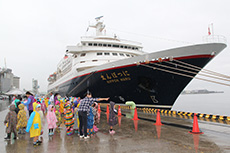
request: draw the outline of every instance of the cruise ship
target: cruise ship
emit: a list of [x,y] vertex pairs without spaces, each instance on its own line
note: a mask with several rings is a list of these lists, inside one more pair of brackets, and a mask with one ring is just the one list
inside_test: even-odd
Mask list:
[[[81,41],[76,45],[67,47],[65,55],[58,64],[55,72],[48,77],[48,92],[56,92],[63,96],[71,96],[83,98],[86,92],[89,91],[93,94],[93,97],[110,97],[110,99],[120,105],[125,104],[126,101],[134,101],[138,107],[148,107],[164,109],[171,109],[178,96],[193,78],[198,74],[200,70],[226,47],[226,44],[221,42],[212,42],[176,48],[154,52],[144,52],[142,44],[137,42],[120,39],[116,35],[112,36],[107,36],[104,31],[105,26],[100,16],[98,17],[95,24],[89,26],[89,28],[93,28],[97,31],[95,36],[87,36],[81,37]],[[190,69],[191,66],[201,69]]]

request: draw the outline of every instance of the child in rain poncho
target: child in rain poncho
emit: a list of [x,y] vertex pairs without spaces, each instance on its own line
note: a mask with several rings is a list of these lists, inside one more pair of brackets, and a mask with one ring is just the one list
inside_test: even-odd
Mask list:
[[33,110],[34,110],[31,114],[27,124],[26,132],[30,132],[30,137],[33,138],[34,138],[33,141],[33,146],[35,147],[41,144],[41,141],[38,140],[39,135],[40,137],[41,131],[41,118],[39,112],[38,114],[39,108],[40,106],[41,108],[40,104],[38,104],[34,102],[33,105]]
[[80,104],[78,104],[76,108],[75,106],[74,113],[74,124],[73,129],[76,131],[74,132],[78,132],[79,126],[79,122],[78,109]]
[[46,111],[46,106],[45,101],[42,97],[41,102],[41,110],[43,113],[44,115]]
[[90,105],[90,110],[88,115],[87,118],[87,133],[89,137],[93,132],[94,118],[94,117],[96,114],[96,109],[95,111],[94,106],[97,104],[93,103],[91,107]]
[[19,110],[17,117],[18,121],[17,125],[17,129],[19,130],[18,134],[25,134],[25,130],[27,125],[27,117],[26,112],[24,108],[25,107],[24,104],[21,104],[18,106]]
[[99,123],[98,109],[98,103],[95,102],[94,108],[96,112],[96,114],[94,116],[94,123],[93,128],[94,132],[96,132],[100,129],[97,128],[97,126]]
[[42,139],[43,129],[44,125],[43,127],[44,121],[44,115],[42,109],[41,111],[42,106],[38,106],[38,110],[36,111],[40,114],[41,122],[41,133],[38,139],[42,144]]
[[63,117],[64,109],[64,100],[60,100],[60,113]]
[[54,110],[54,106],[53,105],[49,105],[48,108],[48,112],[46,117],[47,119],[48,127],[49,131],[49,135],[53,135],[54,133],[53,132],[54,128],[58,127],[57,126],[56,124],[57,120]]
[[62,122],[60,111],[60,107],[58,103],[56,106],[55,104],[55,109],[56,109],[55,113],[57,120],[57,124],[56,122],[57,127],[61,127],[59,126],[63,123]]
[[72,109],[70,106],[70,104],[67,104],[65,107],[66,111],[65,112],[65,117],[64,115],[66,129],[67,131],[66,130],[67,135],[72,135],[73,133],[72,126],[73,128],[74,122],[74,121]]
[[10,110],[6,116],[5,119],[4,123],[6,127],[7,138],[6,136],[5,138],[6,140],[10,140],[11,136],[11,132],[15,133],[14,134],[14,139],[17,139],[17,133],[16,129],[17,121],[17,115],[15,111],[15,105],[10,105],[9,110]]
[[109,132],[111,134],[115,134],[115,131],[113,129],[113,125],[114,127],[117,123],[117,119],[114,109],[115,111],[115,102],[110,101],[110,105],[109,120],[110,129]]
[[49,100],[48,98],[45,98],[45,102],[46,108],[48,108],[48,104]]

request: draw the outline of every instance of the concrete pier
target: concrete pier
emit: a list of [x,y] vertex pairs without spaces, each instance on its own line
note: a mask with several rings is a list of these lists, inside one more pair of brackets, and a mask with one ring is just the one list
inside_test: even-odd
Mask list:
[[[203,135],[195,135],[187,133],[192,125],[192,121],[178,118],[162,117],[162,122],[169,123],[174,123],[172,124],[167,124],[160,126],[155,126],[150,119],[156,119],[155,115],[139,113],[140,118],[147,118],[147,120],[142,120],[134,121],[131,119],[123,116],[118,118],[119,123],[114,128],[116,132],[113,136],[109,134],[109,126],[107,123],[107,115],[102,110],[99,127],[99,132],[97,133],[89,139],[81,139],[75,134],[71,136],[67,136],[65,132],[65,126],[62,124],[60,131],[56,130],[54,136],[50,137],[48,134],[47,124],[45,124],[43,138],[43,142],[41,145],[34,148],[32,144],[32,139],[29,138],[29,134],[19,135],[17,140],[6,141],[4,140],[5,130],[3,123],[6,113],[7,115],[8,110],[0,111],[0,122],[1,120],[0,129],[1,129],[0,136],[0,147],[1,153],[6,152],[28,153],[39,152],[48,152],[57,153],[65,152],[70,153],[74,152],[85,153],[129,153],[138,152],[149,153],[153,152],[160,153],[166,153],[170,152],[181,153],[192,153],[197,152],[202,153],[206,153],[230,152],[230,136],[229,125],[223,125],[216,123],[203,122],[199,123],[200,127],[204,133]],[[122,112],[131,113],[128,109]]]

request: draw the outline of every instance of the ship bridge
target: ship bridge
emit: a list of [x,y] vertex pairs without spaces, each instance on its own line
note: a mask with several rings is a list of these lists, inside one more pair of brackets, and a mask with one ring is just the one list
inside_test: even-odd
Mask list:
[[121,39],[119,39],[116,35],[112,36],[108,36],[104,34],[102,34],[102,32],[104,28],[103,22],[97,19],[95,20],[97,20],[96,24],[88,26],[96,29],[96,36],[87,36],[81,37],[81,42],[78,44],[74,46],[67,46],[66,53],[68,54],[72,54],[73,60],[73,66],[77,72],[100,65],[110,62],[127,58],[135,57],[136,56],[142,55],[145,53],[141,50],[143,49],[142,44],[137,42]]

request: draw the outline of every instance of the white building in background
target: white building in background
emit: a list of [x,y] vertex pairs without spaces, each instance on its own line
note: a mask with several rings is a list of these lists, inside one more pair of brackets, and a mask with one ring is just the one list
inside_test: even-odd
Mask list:
[[0,92],[3,93],[4,93],[10,90],[13,86],[13,76],[14,76],[11,69],[2,69],[0,72]]
[[14,87],[19,88],[20,86],[20,77],[14,76],[13,72],[12,74],[12,69],[6,68],[1,69],[0,67],[0,93],[5,93],[9,91]]
[[39,90],[38,80],[32,79],[32,93],[36,94],[35,95],[39,94],[38,88]]
[[19,89],[20,87],[20,77],[16,76],[14,76],[13,79],[13,86]]

